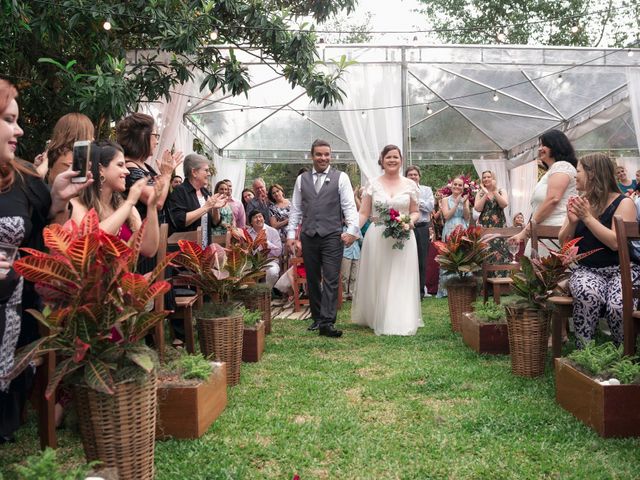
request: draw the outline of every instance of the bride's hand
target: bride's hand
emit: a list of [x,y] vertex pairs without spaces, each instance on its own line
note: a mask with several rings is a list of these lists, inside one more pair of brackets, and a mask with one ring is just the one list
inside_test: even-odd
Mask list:
[[348,233],[344,232],[343,234],[342,232],[341,238],[343,242],[346,246],[350,246],[356,239],[357,241],[357,237]]

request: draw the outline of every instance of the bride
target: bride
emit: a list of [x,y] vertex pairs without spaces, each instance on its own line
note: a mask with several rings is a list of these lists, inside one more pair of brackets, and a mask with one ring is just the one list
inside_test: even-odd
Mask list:
[[392,249],[395,238],[383,238],[384,226],[375,224],[379,214],[375,209],[376,202],[381,202],[403,214],[411,215],[411,229],[419,217],[418,202],[418,189],[416,183],[400,175],[402,167],[402,156],[399,148],[394,145],[387,145],[381,152],[379,163],[384,171],[382,175],[370,181],[365,188],[359,215],[359,223],[361,228],[370,216],[373,222],[366,232],[362,249],[359,269],[352,308],[352,322],[356,324],[371,327],[377,335],[414,335],[418,327],[422,326],[420,297],[418,293],[419,276],[416,240],[412,229],[403,249]]

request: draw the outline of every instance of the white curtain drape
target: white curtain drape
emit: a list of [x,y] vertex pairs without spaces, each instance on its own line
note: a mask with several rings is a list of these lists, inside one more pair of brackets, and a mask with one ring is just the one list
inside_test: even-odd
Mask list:
[[[182,123],[179,126],[177,136],[175,142],[175,147],[176,151],[181,151],[185,156],[193,152],[193,142],[195,137],[191,131]],[[175,174],[182,176],[184,179],[184,174],[183,165],[180,165],[176,170]]]
[[639,150],[640,148],[640,68],[629,68],[626,70],[627,86],[629,92],[630,104],[630,109],[632,113],[635,130],[636,140]]
[[[190,96],[193,93],[194,85],[191,81],[187,83],[173,87],[173,92],[168,102],[163,97],[152,104],[142,104],[140,110],[154,117],[157,131],[161,134],[157,148],[154,156],[147,161],[156,169],[158,161],[165,150],[171,150],[176,142],[178,137],[183,117]],[[191,153],[191,149],[182,152],[186,154]]]
[[241,199],[241,193],[244,187],[246,172],[246,159],[232,159],[227,157],[223,157],[215,153],[213,155],[213,161],[216,171],[216,175],[212,179],[212,191],[216,183],[221,180],[227,179],[231,181],[233,190],[232,195],[235,200],[240,201]]
[[532,213],[530,202],[533,191],[538,180],[537,175],[538,169],[537,162],[533,161],[509,170],[511,189],[509,202],[510,202],[512,216],[520,212],[524,215],[525,221],[527,221]]
[[480,179],[482,178],[482,172],[489,170],[493,172],[495,176],[498,190],[499,188],[506,192],[509,197],[509,204],[504,211],[508,226],[512,225],[511,204],[511,185],[505,159],[474,159],[473,164]]
[[372,107],[401,106],[401,69],[399,65],[383,65],[361,64],[350,66],[345,73],[343,87],[346,93],[344,103],[340,109],[352,111],[340,111],[340,116],[349,145],[365,179],[374,178],[381,173],[378,163],[378,157],[383,147],[388,144],[394,144],[402,148],[402,108],[371,110]]

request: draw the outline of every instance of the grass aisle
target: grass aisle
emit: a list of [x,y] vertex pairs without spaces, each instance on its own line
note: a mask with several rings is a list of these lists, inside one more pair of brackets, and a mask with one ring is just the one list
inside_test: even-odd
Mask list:
[[[345,336],[337,341],[306,332],[307,321],[275,320],[274,333],[267,338],[267,350],[260,364],[243,364],[241,384],[229,390],[229,405],[207,434],[197,441],[160,441],[156,448],[157,479],[291,479],[295,473],[302,479],[634,479],[640,477],[640,440],[603,440],[555,404],[552,372],[534,381],[511,376],[509,356],[478,356],[463,344],[460,336],[450,331],[446,300],[429,299],[423,302],[425,325],[415,337],[377,337],[368,330],[348,325],[349,303],[342,310],[338,326],[345,329]],[[10,462],[20,461],[19,449],[33,453],[37,439],[34,425],[20,433],[18,444],[10,448]],[[66,433],[62,438],[62,454],[72,463],[82,458],[77,438]],[[0,448],[1,461],[5,446]]]

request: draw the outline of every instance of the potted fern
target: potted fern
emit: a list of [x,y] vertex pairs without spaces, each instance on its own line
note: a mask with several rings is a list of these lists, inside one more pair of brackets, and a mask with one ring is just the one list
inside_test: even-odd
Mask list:
[[504,305],[497,304],[490,298],[486,303],[481,300],[477,300],[472,304],[473,311],[465,313],[461,324],[463,341],[477,353],[492,354],[509,354],[509,347],[507,325],[505,320],[506,316]]
[[478,280],[474,274],[482,270],[482,264],[493,255],[489,244],[482,236],[482,227],[470,227],[466,229],[459,224],[445,241],[433,243],[438,252],[436,260],[444,271],[455,274],[447,283],[449,311],[452,329],[457,332],[461,331],[463,313],[471,311],[471,305],[476,298],[478,289]]
[[160,370],[158,377],[158,417],[156,433],[156,438],[169,438],[192,439],[201,437],[224,410],[227,404],[226,363],[212,362],[204,358],[202,354],[195,355],[179,354]]
[[48,253],[25,248],[27,255],[14,263],[14,269],[26,279],[32,281],[47,306],[44,312],[30,312],[50,330],[50,335],[26,347],[16,365],[18,369],[40,352],[54,350],[61,360],[57,365],[45,393],[48,398],[55,393],[56,387],[63,379],[72,386],[85,454],[88,461],[99,460],[109,467],[117,467],[120,478],[153,479],[154,438],[156,414],[156,393],[155,354],[144,343],[145,334],[169,312],[152,312],[147,306],[170,289],[169,283],[155,280],[175,255],[170,255],[150,273],[145,276],[135,273],[145,223],[128,243],[99,229],[97,212],[90,210],[79,225],[69,222],[63,227],[53,224],[42,231]]
[[556,400],[566,410],[605,438],[640,436],[640,358],[623,356],[623,346],[616,347],[611,341],[598,345],[594,342],[589,342],[583,349],[574,351],[565,358],[555,358],[556,388]]
[[569,276],[568,268],[576,262],[598,251],[597,249],[579,254],[577,244],[582,238],[578,237],[567,242],[558,250],[549,249],[549,255],[531,259],[525,256],[520,257],[521,270],[511,272],[513,292],[520,299],[506,305],[512,373],[519,376],[532,377],[541,376],[544,372],[548,344],[549,326],[552,306],[548,304],[547,299],[554,295],[562,294],[559,284]]

